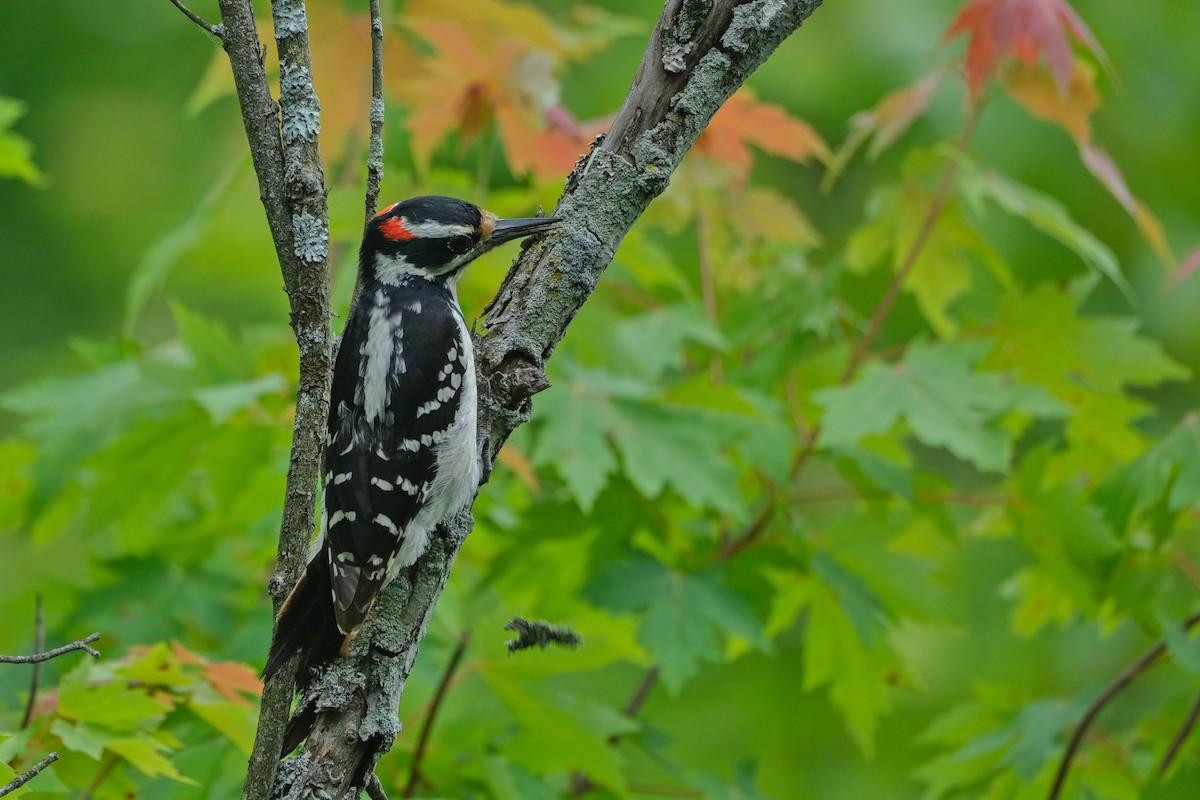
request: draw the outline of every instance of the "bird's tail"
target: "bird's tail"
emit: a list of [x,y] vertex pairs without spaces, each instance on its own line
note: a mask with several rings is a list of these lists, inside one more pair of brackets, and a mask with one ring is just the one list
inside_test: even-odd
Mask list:
[[305,572],[285,600],[276,619],[274,635],[263,674],[268,680],[281,670],[294,653],[301,655],[297,669],[297,683],[301,689],[307,685],[312,669],[322,666],[334,660],[345,638],[339,630],[335,618],[328,561],[321,550],[309,562]]

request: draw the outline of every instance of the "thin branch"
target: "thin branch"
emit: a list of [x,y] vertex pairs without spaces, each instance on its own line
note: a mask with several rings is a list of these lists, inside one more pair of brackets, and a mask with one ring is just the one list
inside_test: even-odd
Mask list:
[[[218,0],[222,19],[222,44],[229,58],[259,190],[287,294],[299,352],[298,383],[294,428],[285,491],[276,568],[268,587],[276,609],[303,569],[309,538],[315,526],[315,501],[322,456],[332,362],[332,338],[330,330],[328,263],[329,229],[323,173],[318,147],[319,108],[313,88],[305,7],[301,0],[279,0],[271,5],[280,64],[281,97],[278,106],[270,93],[252,5],[249,0]],[[293,671],[286,669],[264,685],[259,721],[242,796],[248,800],[263,800],[270,795],[292,696]]]
[[[1067,774],[1089,728],[1103,708],[1122,690],[1150,668],[1168,649],[1164,638],[1148,650],[1121,673],[1088,707],[1071,737],[1058,768],[1047,800],[1057,800],[1064,785]],[[1186,633],[1200,621],[1200,611],[1188,617],[1179,628]]]
[[375,214],[384,170],[382,133],[385,115],[385,107],[383,95],[383,25],[379,0],[370,0],[371,39],[372,45],[372,68],[371,72],[372,90],[369,118],[370,122],[370,139],[367,163],[367,181],[365,203],[365,216],[368,223]]
[[455,673],[470,641],[470,632],[462,632],[447,664],[437,688],[428,712],[423,722],[413,757],[409,779],[401,797],[408,798],[413,796],[421,779],[420,769],[435,720],[441,704],[448,691]]
[[1164,755],[1159,767],[1160,776],[1165,774],[1200,717],[1200,696],[1197,696],[1184,723],[1174,738],[1169,748]]
[[106,760],[101,768],[93,779],[85,789],[80,794],[76,800],[90,800],[96,791],[110,775],[119,763],[120,757],[114,754]]
[[70,652],[83,650],[94,658],[100,658],[100,653],[87,645],[100,639],[99,632],[94,632],[85,638],[45,652],[22,656],[10,656],[0,655],[0,663],[21,664],[35,664],[47,661]]
[[[703,310],[705,317],[716,330],[719,326],[719,315],[712,254],[713,240],[709,219],[703,204],[697,205],[696,232],[696,242]],[[723,380],[723,369],[719,355],[714,348],[709,359],[709,370],[710,378],[714,384],[720,384]]]
[[0,797],[7,795],[21,787],[33,778],[37,776],[40,772],[59,759],[58,752],[51,752],[29,770],[16,776],[14,779],[0,788]]
[[222,27],[216,25],[212,25],[186,7],[180,0],[169,0],[178,9],[189,19],[208,33],[220,40],[223,35]]
[[[899,268],[893,277],[882,299],[874,311],[864,334],[857,343],[839,382],[843,386],[851,380],[865,361],[904,284],[917,262],[918,258],[950,198],[960,161],[953,158],[945,168],[919,228]],[[968,111],[966,121],[958,140],[958,148],[960,152],[965,150],[975,130],[979,117],[979,108],[973,104]]]
[[[31,721],[40,683],[41,671],[41,662],[36,662],[33,669],[27,702],[19,729],[25,729]],[[35,644],[34,649],[39,652],[43,651],[45,647],[45,630],[42,600],[42,596],[38,594],[35,600]]]
[[647,670],[637,688],[628,702],[624,711],[624,715],[629,718],[636,718],[641,709],[657,682],[660,672],[656,665]]

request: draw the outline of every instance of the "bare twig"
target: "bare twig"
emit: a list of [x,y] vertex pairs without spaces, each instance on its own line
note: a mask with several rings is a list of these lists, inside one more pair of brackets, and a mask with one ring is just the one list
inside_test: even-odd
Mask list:
[[[25,729],[31,721],[39,687],[41,674],[41,662],[36,662],[33,668],[29,693],[20,728]],[[34,649],[39,652],[43,651],[45,646],[45,629],[42,602],[42,596],[38,594],[35,600],[35,642]]]
[[186,7],[180,0],[169,0],[178,9],[189,19],[205,31],[218,39],[222,38],[222,29],[220,26],[212,25]]
[[[1088,707],[1071,737],[1058,768],[1047,800],[1057,800],[1064,785],[1070,766],[1082,743],[1089,728],[1103,708],[1122,690],[1156,663],[1167,650],[1167,640],[1163,639],[1148,650],[1121,673]],[[1180,629],[1184,632],[1188,631],[1200,622],[1200,611],[1190,616],[1181,624]]]
[[367,178],[365,204],[365,216],[368,223],[375,214],[383,175],[383,148],[382,133],[385,116],[385,107],[383,95],[383,25],[379,0],[370,0],[371,39],[372,45],[372,61],[371,80],[372,88],[369,118],[370,122],[370,139],[367,162]]
[[655,666],[648,669],[639,685],[628,702],[624,711],[625,717],[635,718],[649,696],[658,679],[660,670]]
[[[278,106],[272,98],[265,74],[262,49],[250,0],[218,0],[222,18],[222,43],[229,58],[260,193],[288,298],[299,351],[299,374],[294,427],[284,499],[277,564],[269,588],[276,609],[301,572],[315,521],[315,500],[322,455],[332,361],[332,337],[329,330],[328,223],[322,165],[317,147],[319,108],[313,88],[305,8],[300,0],[279,0],[271,6],[281,67],[281,98]],[[270,793],[292,696],[293,669],[285,669],[265,684],[258,726],[243,795],[248,800],[262,800]]]
[[[865,361],[896,300],[948,201],[959,166],[958,159],[952,159],[947,163],[917,232],[899,268],[893,277],[882,299],[875,309],[865,332],[856,345],[839,383],[845,385],[851,380]],[[964,152],[974,132],[979,116],[979,108],[973,104],[968,111],[966,121],[958,139],[958,151]]]
[[119,763],[120,757],[113,753],[106,761],[93,779],[88,785],[79,795],[75,800],[90,800],[96,791],[110,775]]
[[1184,723],[1174,738],[1170,746],[1164,755],[1159,767],[1159,774],[1164,776],[1168,769],[1190,733],[1200,718],[1200,696],[1197,696]]
[[455,673],[470,641],[470,632],[462,632],[448,661],[422,726],[414,754],[409,779],[402,796],[408,798],[412,797],[421,779],[420,768],[437,714],[441,704],[448,691]]
[[100,639],[99,632],[94,632],[85,638],[45,652],[21,656],[10,656],[0,655],[0,663],[21,664],[35,664],[50,660],[67,653],[81,650],[86,652],[94,658],[100,658],[100,653],[87,645]]
[[51,752],[29,770],[18,775],[11,781],[0,788],[0,797],[9,794],[22,786],[37,775],[48,766],[58,760],[59,756],[57,752]]

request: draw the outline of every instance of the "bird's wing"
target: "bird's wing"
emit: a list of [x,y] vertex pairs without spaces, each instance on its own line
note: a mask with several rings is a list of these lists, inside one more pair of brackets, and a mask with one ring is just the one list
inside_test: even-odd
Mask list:
[[[446,300],[394,290],[390,294],[392,314],[397,312],[401,335],[393,336],[390,367],[385,374],[386,388],[367,386],[368,353],[340,350],[335,364],[326,460],[325,493],[326,536],[333,597],[339,630],[348,635],[356,632],[379,593],[408,528],[424,504],[436,472],[436,444],[455,419],[460,404],[462,375],[456,310]],[[369,342],[371,315],[356,313],[349,324],[361,326],[353,341]],[[368,417],[366,392],[385,390],[381,413]]]

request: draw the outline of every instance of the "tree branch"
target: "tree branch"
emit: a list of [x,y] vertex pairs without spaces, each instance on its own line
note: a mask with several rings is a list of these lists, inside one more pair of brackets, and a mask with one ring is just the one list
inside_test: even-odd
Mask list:
[[22,656],[10,656],[0,655],[0,663],[19,664],[36,664],[47,661],[67,653],[81,650],[86,652],[94,658],[100,658],[100,653],[87,645],[101,638],[99,632],[94,632],[85,638],[45,652]]
[[1180,728],[1162,759],[1158,770],[1160,777],[1165,774],[1184,743],[1200,718],[1200,695],[1194,702],[1184,723]]
[[219,40],[222,38],[223,32],[221,27],[209,23],[186,7],[180,0],[170,0],[170,2],[190,20],[205,31]]
[[[332,363],[331,352],[328,264],[329,230],[323,171],[318,148],[319,105],[313,88],[306,16],[303,0],[277,0],[271,5],[282,80],[279,106],[270,94],[263,64],[263,52],[249,0],[219,0],[222,22],[222,42],[230,62],[259,189],[291,309],[291,322],[300,351],[297,401],[276,568],[269,588],[276,609],[302,569],[315,520],[315,500],[321,462]],[[260,717],[243,797],[263,800],[270,791],[292,694],[292,670],[285,669],[264,686]]]
[[[25,729],[31,722],[39,688],[41,673],[41,662],[37,662],[33,668],[30,687],[26,705],[21,722],[20,729]],[[42,596],[38,594],[35,600],[35,640],[34,649],[39,652],[43,651],[45,644],[45,628],[42,601]]]
[[[1058,768],[1047,800],[1057,800],[1064,785],[1070,766],[1082,743],[1089,728],[1104,707],[1122,690],[1154,665],[1168,648],[1164,638],[1148,650],[1121,673],[1088,707],[1071,737]],[[1200,622],[1200,611],[1188,617],[1180,626],[1181,631],[1187,632]]]
[[408,783],[402,795],[405,799],[412,797],[421,778],[420,767],[439,708],[449,688],[470,640],[470,632],[464,632],[460,636],[443,672],[429,709],[423,722],[412,761]]
[[370,11],[372,54],[372,90],[369,116],[370,126],[370,136],[367,163],[367,175],[365,205],[365,216],[368,223],[376,211],[384,167],[382,133],[385,115],[385,107],[383,95],[383,25],[379,0],[369,0]]
[[[669,0],[653,34],[631,88],[609,134],[574,170],[554,214],[564,220],[556,231],[527,247],[509,272],[485,314],[486,336],[479,340],[476,353],[480,401],[479,424],[485,475],[511,432],[530,417],[532,395],[545,386],[544,367],[576,313],[593,290],[627,231],[667,185],[671,174],[717,110],[745,80],[818,6],[821,0]],[[341,796],[361,791],[380,756],[389,749],[397,733],[396,710],[429,619],[455,557],[473,522],[466,508],[436,532],[425,555],[387,588],[347,658],[336,661],[310,688],[297,711],[315,713],[316,723],[301,754],[280,766],[276,790],[277,797]]]
[[18,775],[11,781],[0,788],[0,797],[7,795],[21,787],[47,767],[59,759],[58,752],[51,752],[29,770]]

